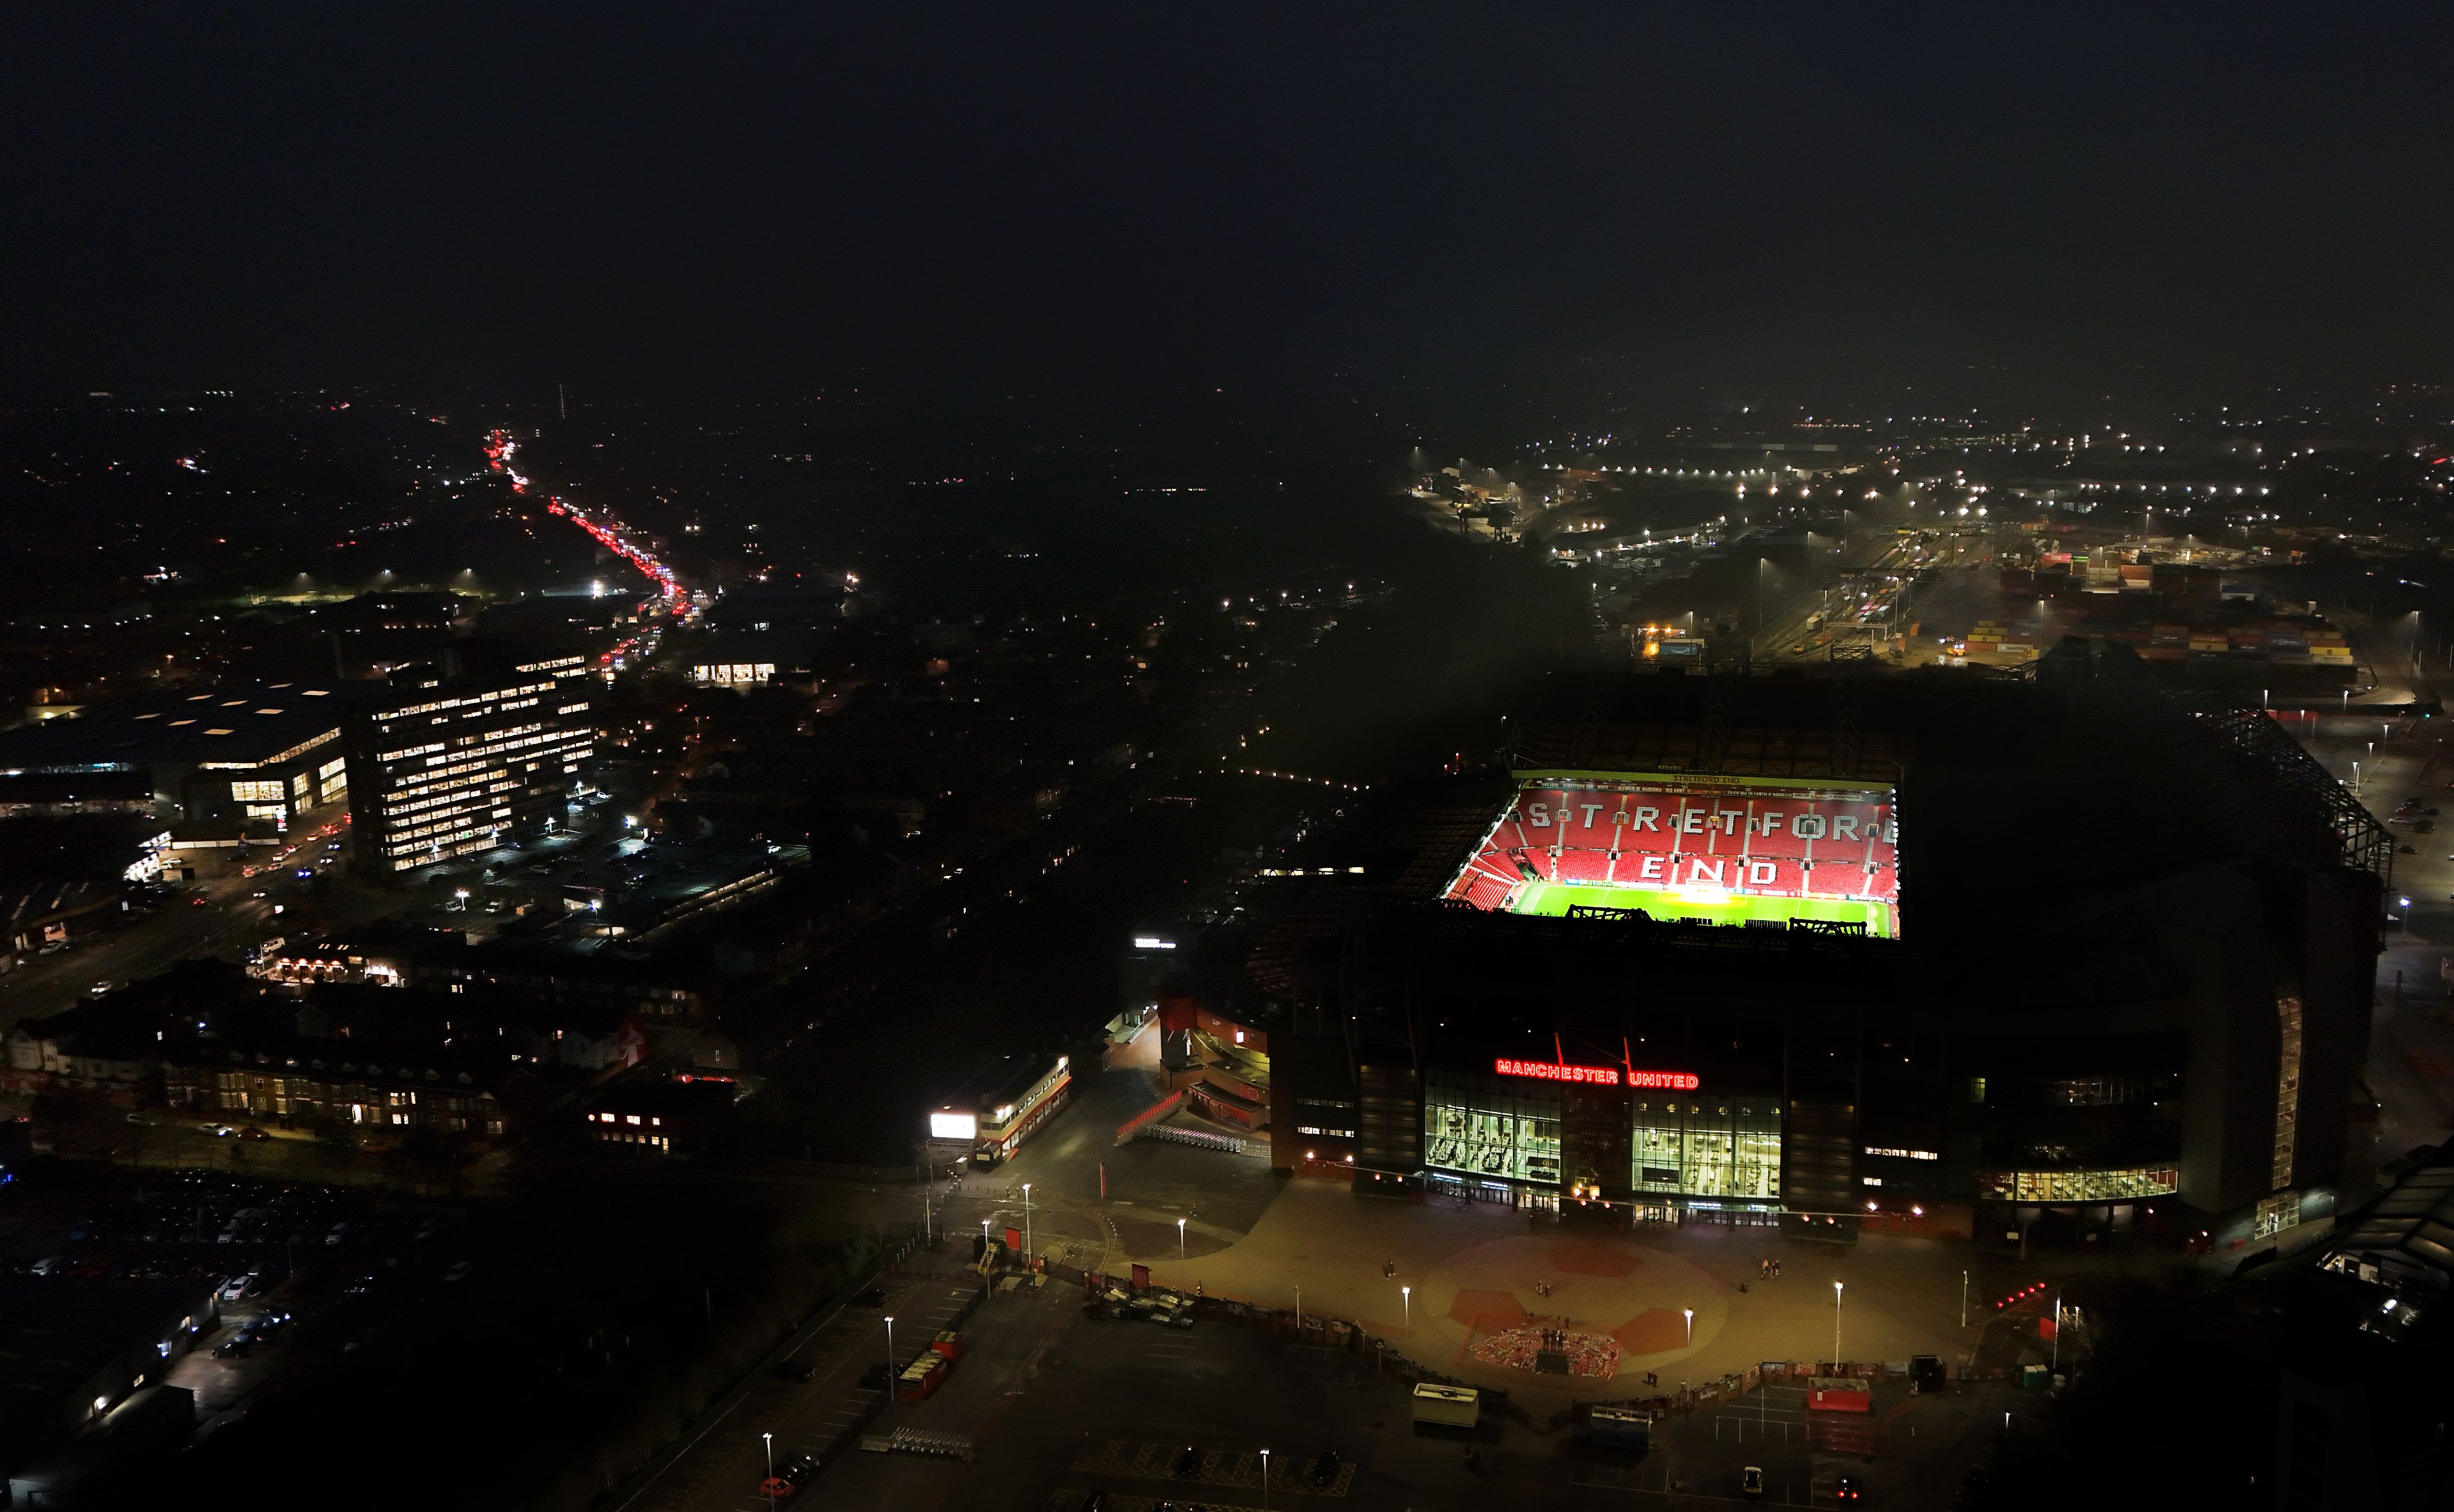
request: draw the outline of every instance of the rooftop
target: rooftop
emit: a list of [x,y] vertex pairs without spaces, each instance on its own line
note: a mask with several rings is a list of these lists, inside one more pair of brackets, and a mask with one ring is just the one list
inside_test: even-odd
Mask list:
[[329,681],[228,684],[206,691],[134,696],[93,708],[72,719],[54,719],[0,733],[0,777],[24,774],[123,771],[157,765],[224,765],[240,769],[269,763],[332,736],[357,711],[385,696],[385,685],[374,681],[332,679]]
[[30,1447],[55,1436],[67,1396],[147,1341],[159,1342],[157,1331],[166,1320],[175,1323],[181,1308],[209,1306],[211,1282],[192,1279],[127,1279],[0,1275],[0,1445]]

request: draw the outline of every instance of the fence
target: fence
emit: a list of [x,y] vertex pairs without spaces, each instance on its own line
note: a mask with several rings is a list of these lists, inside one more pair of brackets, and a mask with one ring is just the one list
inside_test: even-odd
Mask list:
[[1133,1137],[1174,1142],[1237,1155],[1252,1154],[1257,1142],[1231,1136],[1205,1131],[1151,1123],[1136,1129]]
[[1184,1094],[1179,1090],[1171,1093],[1157,1102],[1136,1114],[1116,1129],[1116,1143],[1120,1145],[1136,1137],[1144,1129],[1170,1115],[1180,1105]]

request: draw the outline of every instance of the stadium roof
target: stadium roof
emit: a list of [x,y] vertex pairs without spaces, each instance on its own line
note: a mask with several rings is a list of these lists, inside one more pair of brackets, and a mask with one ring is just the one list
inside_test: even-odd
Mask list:
[[2439,1159],[2406,1175],[2392,1189],[2353,1218],[2327,1247],[2326,1257],[2350,1256],[2375,1260],[2396,1256],[2415,1272],[2433,1272],[2440,1288],[2454,1288],[2454,1162],[2442,1150]]
[[[1899,812],[1901,937],[1782,944],[1778,931],[1658,928],[1613,942],[1613,924],[1457,911],[1460,917],[1418,920],[1419,941],[1519,941],[1534,955],[1579,950],[1645,956],[1650,970],[1713,962],[1776,978],[1801,971],[1927,986],[1936,1004],[1965,1006],[1969,974],[2001,962],[2008,930],[2084,945],[2085,970],[1986,976],[1988,1003],[2052,1013],[2117,1012],[2122,1003],[2176,992],[2165,936],[2230,929],[2243,917],[2287,922],[2310,906],[2312,874],[2346,877],[2349,907],[2391,861],[2384,830],[2254,709],[2210,708],[2106,679],[2061,686],[1885,676],[1853,680],[1623,676],[1569,689],[1565,704],[1518,720],[1504,760],[1516,775],[1661,773],[1787,783],[1892,785]],[[1338,857],[1368,857],[1367,877],[1330,876],[1271,892],[1232,929],[1205,930],[1266,993],[1297,995],[1322,970],[1320,952],[1361,917],[1396,907],[1450,912],[1433,901],[1508,800],[1510,783],[1496,773],[1378,791]]]

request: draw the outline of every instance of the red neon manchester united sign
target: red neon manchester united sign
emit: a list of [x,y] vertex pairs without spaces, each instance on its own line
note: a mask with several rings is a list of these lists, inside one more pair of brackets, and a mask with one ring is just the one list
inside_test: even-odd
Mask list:
[[1632,1071],[1624,1073],[1614,1067],[1584,1066],[1501,1058],[1495,1060],[1495,1071],[1501,1076],[1596,1085],[1690,1090],[1700,1087],[1700,1079],[1693,1074],[1651,1071]]

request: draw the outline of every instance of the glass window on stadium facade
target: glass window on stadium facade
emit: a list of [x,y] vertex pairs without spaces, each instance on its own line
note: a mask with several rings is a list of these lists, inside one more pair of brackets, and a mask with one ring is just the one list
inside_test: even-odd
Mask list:
[[2119,1201],[2171,1194],[2178,1191],[2178,1168],[2162,1166],[2120,1169],[2074,1170],[1989,1170],[1978,1172],[1978,1195],[1981,1200],[2029,1202]]
[[1645,1093],[1634,1099],[1630,1181],[1635,1191],[1718,1201],[1778,1201],[1780,1196],[1781,1143],[1780,1101],[1771,1096],[1716,1094],[1707,1089],[1663,1097]]
[[1433,1071],[1424,1077],[1424,1166],[1486,1179],[1524,1182],[1554,1188],[1560,1184],[1560,1095],[1556,1088]]

